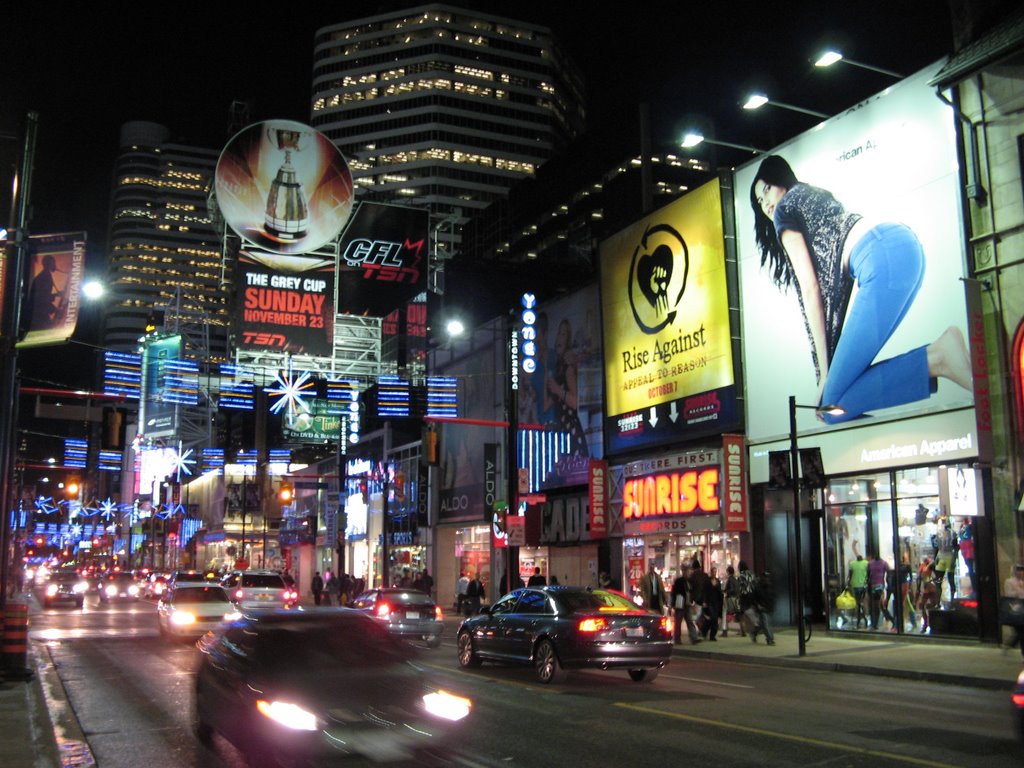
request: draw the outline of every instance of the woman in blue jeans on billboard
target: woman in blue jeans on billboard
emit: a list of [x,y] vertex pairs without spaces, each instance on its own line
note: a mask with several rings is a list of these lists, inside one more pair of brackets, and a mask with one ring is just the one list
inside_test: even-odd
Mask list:
[[[769,155],[761,164],[749,193],[762,265],[769,269],[774,283],[783,291],[795,286],[805,323],[818,383],[818,406],[841,406],[842,415],[817,414],[824,422],[833,423],[849,420],[871,411],[926,399],[937,390],[937,377],[946,378],[971,391],[971,366],[963,334],[951,325],[932,343],[875,363],[875,358],[906,315],[923,281],[925,262],[923,249],[914,232],[901,223],[875,223],[847,210],[829,191],[800,182],[785,159]],[[851,304],[855,283],[858,290]]]

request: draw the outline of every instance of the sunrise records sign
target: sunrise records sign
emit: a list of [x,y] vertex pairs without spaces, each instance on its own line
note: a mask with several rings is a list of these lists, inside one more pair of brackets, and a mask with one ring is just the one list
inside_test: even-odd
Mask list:
[[606,405],[604,427],[606,453],[643,448],[719,432],[738,425],[726,272],[720,184],[716,179],[650,215],[603,242],[600,247]]
[[282,256],[270,253],[242,251],[239,256],[236,272],[235,321],[236,344],[241,348],[329,357],[332,353],[334,310],[334,260],[311,257]]
[[339,310],[344,313],[384,316],[426,290],[429,213],[425,210],[370,203],[360,203],[340,242],[339,277]]
[[271,120],[246,127],[232,138],[222,152],[215,169],[215,189],[217,204],[228,225],[244,240],[268,251],[281,254],[297,254],[315,251],[337,237],[351,214],[353,202],[353,182],[347,163],[337,148],[322,134],[305,124],[284,120]]

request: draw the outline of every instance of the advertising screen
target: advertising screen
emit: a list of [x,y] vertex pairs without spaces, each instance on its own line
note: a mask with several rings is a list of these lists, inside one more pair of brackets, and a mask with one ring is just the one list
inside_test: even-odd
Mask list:
[[605,446],[608,453],[653,446],[731,429],[738,423],[728,304],[720,184],[716,179],[641,220],[600,244],[602,321],[604,330],[606,415],[604,421]]
[[805,406],[841,406],[843,415],[818,417],[826,424],[889,418],[971,404],[970,364],[965,343],[964,254],[953,112],[926,84],[935,67],[930,67],[740,168],[735,175],[735,201],[749,438],[755,440],[788,432],[788,396]]
[[168,396],[167,384],[168,364],[180,359],[182,342],[181,336],[176,335],[155,340],[146,344],[143,355],[142,378],[142,397],[140,403],[140,434],[150,439],[174,436],[177,431],[177,419],[175,398]]
[[427,210],[361,202],[346,228],[340,243],[339,276],[339,311],[348,314],[368,314],[374,316],[385,316],[427,289],[429,214]]
[[236,272],[238,291],[235,298],[236,340],[240,348],[328,357],[332,354],[334,319],[334,260],[313,257],[285,256],[264,252],[242,251],[239,256]]
[[222,152],[215,169],[215,190],[217,203],[228,225],[244,240],[264,250],[284,254],[308,253],[317,250],[338,236],[350,216],[353,203],[353,186],[350,170],[339,150],[322,134],[307,125],[287,120],[272,120],[247,126],[231,139]]

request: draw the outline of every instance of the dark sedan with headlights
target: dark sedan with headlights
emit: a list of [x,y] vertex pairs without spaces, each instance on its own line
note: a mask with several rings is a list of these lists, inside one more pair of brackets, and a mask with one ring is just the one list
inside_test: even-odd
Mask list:
[[462,667],[478,667],[483,660],[516,662],[532,664],[540,681],[546,683],[562,681],[568,669],[627,669],[633,681],[652,681],[672,656],[673,620],[645,610],[620,593],[584,587],[549,586],[514,590],[478,614],[463,621],[457,633],[458,658]]
[[472,707],[469,700],[437,688],[416,662],[416,649],[389,634],[386,628],[365,614],[348,608],[320,608],[302,611],[281,610],[251,613],[198,640],[201,657],[195,680],[196,733],[206,741],[215,730],[242,751],[251,765],[270,766],[313,763],[319,765],[357,755],[377,761],[415,760],[419,764],[445,764]]

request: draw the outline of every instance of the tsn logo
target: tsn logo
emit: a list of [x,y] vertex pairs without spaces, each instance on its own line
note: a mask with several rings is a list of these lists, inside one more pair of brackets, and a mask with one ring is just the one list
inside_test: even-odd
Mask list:
[[256,346],[271,347],[277,347],[281,348],[285,347],[287,340],[285,335],[260,332],[243,331],[243,343]]

